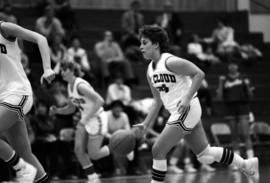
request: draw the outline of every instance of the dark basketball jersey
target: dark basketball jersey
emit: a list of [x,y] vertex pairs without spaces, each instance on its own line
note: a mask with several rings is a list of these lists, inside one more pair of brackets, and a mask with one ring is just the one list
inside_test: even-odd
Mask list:
[[225,102],[247,102],[249,99],[248,91],[248,87],[245,81],[248,78],[244,75],[242,74],[238,74],[240,75],[234,78],[228,75],[225,78],[225,80],[223,86],[223,98]]

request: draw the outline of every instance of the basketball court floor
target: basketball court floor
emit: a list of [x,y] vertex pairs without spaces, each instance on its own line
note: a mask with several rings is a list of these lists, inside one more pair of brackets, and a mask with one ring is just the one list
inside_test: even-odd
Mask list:
[[[243,174],[237,171],[231,171],[226,169],[217,170],[217,171],[213,173],[200,172],[198,173],[172,174],[167,174],[167,178],[165,183],[250,183]],[[122,176],[110,178],[106,178],[102,179],[101,180],[102,183],[150,183],[151,176],[149,175],[144,175],[140,176]],[[270,181],[270,167],[262,167],[260,170],[261,178],[259,183],[269,183]],[[88,181],[84,180],[63,180],[59,181],[55,181],[52,183],[85,183]]]

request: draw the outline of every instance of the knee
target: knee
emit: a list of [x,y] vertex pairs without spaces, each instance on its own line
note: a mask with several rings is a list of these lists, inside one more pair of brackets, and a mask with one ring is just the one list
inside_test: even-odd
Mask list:
[[204,150],[198,155],[197,156],[198,161],[203,164],[211,164],[215,162],[215,158],[213,154],[212,152],[211,154],[212,147],[208,146],[204,149],[206,150]]

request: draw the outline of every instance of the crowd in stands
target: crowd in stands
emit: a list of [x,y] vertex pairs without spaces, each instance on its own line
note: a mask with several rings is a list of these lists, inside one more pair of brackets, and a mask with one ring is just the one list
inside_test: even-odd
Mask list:
[[[172,11],[172,4],[166,3],[163,11],[151,22],[144,22],[144,15],[140,11],[140,1],[133,1],[127,11],[123,13],[121,21],[122,34],[120,40],[114,40],[114,36],[109,26],[103,33],[103,39],[96,43],[93,50],[87,50],[81,43],[80,35],[66,36],[75,29],[79,29],[83,25],[78,25],[75,14],[68,0],[44,0],[38,2],[36,7],[38,18],[33,23],[35,30],[45,36],[49,40],[51,51],[51,57],[53,68],[57,75],[61,75],[61,62],[76,62],[81,68],[81,77],[98,87],[105,89],[106,109],[108,113],[108,132],[104,143],[108,143],[111,135],[119,129],[130,129],[132,125],[139,122],[148,112],[147,106],[151,106],[151,99],[141,99],[136,101],[132,97],[132,87],[139,85],[131,64],[139,64],[144,61],[140,53],[139,47],[140,43],[138,35],[139,28],[146,23],[156,24],[166,29],[172,41],[170,50],[175,54],[191,60],[207,73],[209,67],[213,67],[217,64],[238,63],[254,63],[262,58],[262,53],[251,44],[247,43],[240,45],[234,37],[234,29],[223,19],[218,19],[217,26],[209,37],[203,39],[196,33],[190,35],[190,41],[185,45],[182,40],[184,29],[177,13]],[[49,105],[63,106],[68,102],[66,84],[58,77],[50,88],[43,88],[33,89],[36,94],[35,106],[27,119],[29,135],[34,152],[50,175],[55,178],[74,178],[82,176],[82,172],[74,155],[73,148],[74,128],[80,117],[78,110],[75,114],[66,116],[60,115],[50,115],[49,110]],[[114,154],[109,157],[110,161],[102,160],[95,162],[96,167],[102,175],[106,176],[108,172],[114,174],[134,174],[147,173],[150,167],[145,162],[145,151],[148,151],[165,124],[168,115],[165,110],[162,110],[153,127],[147,136],[147,141],[138,144],[134,152],[127,157]],[[173,150],[169,159],[170,171],[174,173],[193,172],[199,171],[192,165],[192,154],[182,140]],[[213,98],[206,80],[204,80],[198,95],[204,107],[205,114],[209,116],[214,115]],[[12,13],[12,4],[6,3],[0,10],[0,20],[8,21],[19,24],[18,18]],[[34,83],[33,72],[30,68],[31,63],[22,46],[22,61],[25,71],[32,82]],[[94,64],[88,54],[90,51],[94,53],[99,67],[92,68]],[[203,171],[216,171],[212,166],[202,166]],[[178,166],[182,155],[183,170]],[[94,74],[101,73],[101,77]],[[113,165],[107,163],[113,161]],[[144,75],[146,73],[135,73]],[[101,70],[96,72],[97,68]]]

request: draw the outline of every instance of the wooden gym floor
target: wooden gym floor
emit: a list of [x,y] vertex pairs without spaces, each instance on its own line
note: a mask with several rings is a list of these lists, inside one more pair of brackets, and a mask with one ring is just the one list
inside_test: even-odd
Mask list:
[[[169,174],[168,173],[167,178],[165,183],[249,183],[245,176],[241,173],[238,171],[233,171],[226,169],[220,169],[215,172],[211,173],[201,172],[195,173],[173,174]],[[140,176],[123,176],[108,178],[101,179],[101,183],[150,183],[151,177],[150,175],[144,175]],[[270,167],[265,166],[267,167],[264,167],[260,168],[260,173],[261,177],[259,183],[269,183],[270,181]],[[84,180],[63,180],[59,181],[55,181],[52,183],[85,183],[88,181]]]

